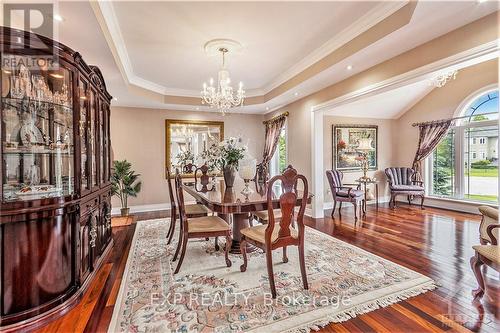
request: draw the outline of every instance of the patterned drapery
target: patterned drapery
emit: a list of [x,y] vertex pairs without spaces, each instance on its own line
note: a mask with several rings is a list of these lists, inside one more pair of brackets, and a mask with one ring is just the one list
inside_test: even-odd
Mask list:
[[268,167],[271,160],[276,150],[278,143],[281,131],[285,123],[288,113],[284,113],[267,121],[264,121],[265,129],[265,138],[262,163],[259,166],[259,178],[263,178],[266,179],[268,174]]
[[421,172],[421,163],[435,148],[447,133],[454,119],[449,119],[441,121],[424,123],[419,124],[419,140],[416,154],[414,159],[412,168],[415,169],[414,180],[422,181]]

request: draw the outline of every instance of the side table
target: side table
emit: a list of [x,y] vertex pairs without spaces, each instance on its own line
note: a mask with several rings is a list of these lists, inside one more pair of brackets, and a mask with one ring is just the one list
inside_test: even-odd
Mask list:
[[375,196],[376,208],[378,211],[379,204],[378,195],[379,197],[378,182],[378,181],[374,179],[367,179],[359,178],[359,179],[355,181],[361,186],[363,187],[364,195],[364,209],[366,212],[367,204],[367,185],[369,184],[373,184],[375,188]]

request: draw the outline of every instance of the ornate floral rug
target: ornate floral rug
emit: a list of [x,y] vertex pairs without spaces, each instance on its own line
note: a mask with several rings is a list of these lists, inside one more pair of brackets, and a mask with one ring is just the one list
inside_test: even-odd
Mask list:
[[239,269],[243,259],[238,255],[230,255],[232,267],[226,267],[222,250],[214,251],[214,240],[189,240],[184,262],[179,273],[174,276],[175,263],[170,263],[176,246],[166,244],[166,234],[170,223],[168,218],[138,222],[111,322],[109,332],[279,332],[309,332],[333,322],[340,322],[425,292],[435,288],[434,281],[425,276],[337,239],[310,228],[306,228],[306,261],[309,290],[304,290],[302,286],[297,249],[293,247],[288,248],[288,263],[281,263],[282,250],[273,251],[274,270],[278,296],[275,301],[271,298],[264,254],[260,250],[250,254],[247,271],[242,274]]

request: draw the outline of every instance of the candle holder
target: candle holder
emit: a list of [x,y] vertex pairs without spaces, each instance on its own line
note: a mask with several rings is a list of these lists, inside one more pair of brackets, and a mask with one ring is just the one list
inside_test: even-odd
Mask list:
[[245,186],[241,192],[241,193],[247,197],[252,193],[255,192],[250,188],[249,184],[252,179],[254,179],[256,172],[256,160],[252,158],[246,157],[239,161],[238,167],[238,171],[240,176],[244,181],[245,182]]

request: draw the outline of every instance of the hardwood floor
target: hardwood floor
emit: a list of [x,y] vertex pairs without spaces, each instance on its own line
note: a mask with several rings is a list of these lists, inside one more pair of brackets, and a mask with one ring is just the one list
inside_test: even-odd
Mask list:
[[[376,211],[374,206],[369,206],[366,218],[354,224],[353,210],[345,207],[341,219],[336,212],[335,218],[313,219],[307,218],[307,225],[435,279],[439,286],[436,290],[360,316],[346,322],[327,326],[321,332],[493,332],[500,332],[500,291],[498,287],[499,275],[491,269],[487,270],[487,291],[481,303],[472,303],[471,290],[477,286],[468,261],[473,254],[471,246],[478,243],[479,216],[431,208],[420,210],[417,206],[400,205],[395,211],[383,205]],[[56,320],[40,330],[44,332],[106,332],[111,318],[132,238],[135,228],[135,224],[129,226],[113,228],[114,248],[95,283],[84,296],[81,304],[66,315]],[[144,213],[136,215],[138,221],[146,219],[168,216],[168,211]]]

